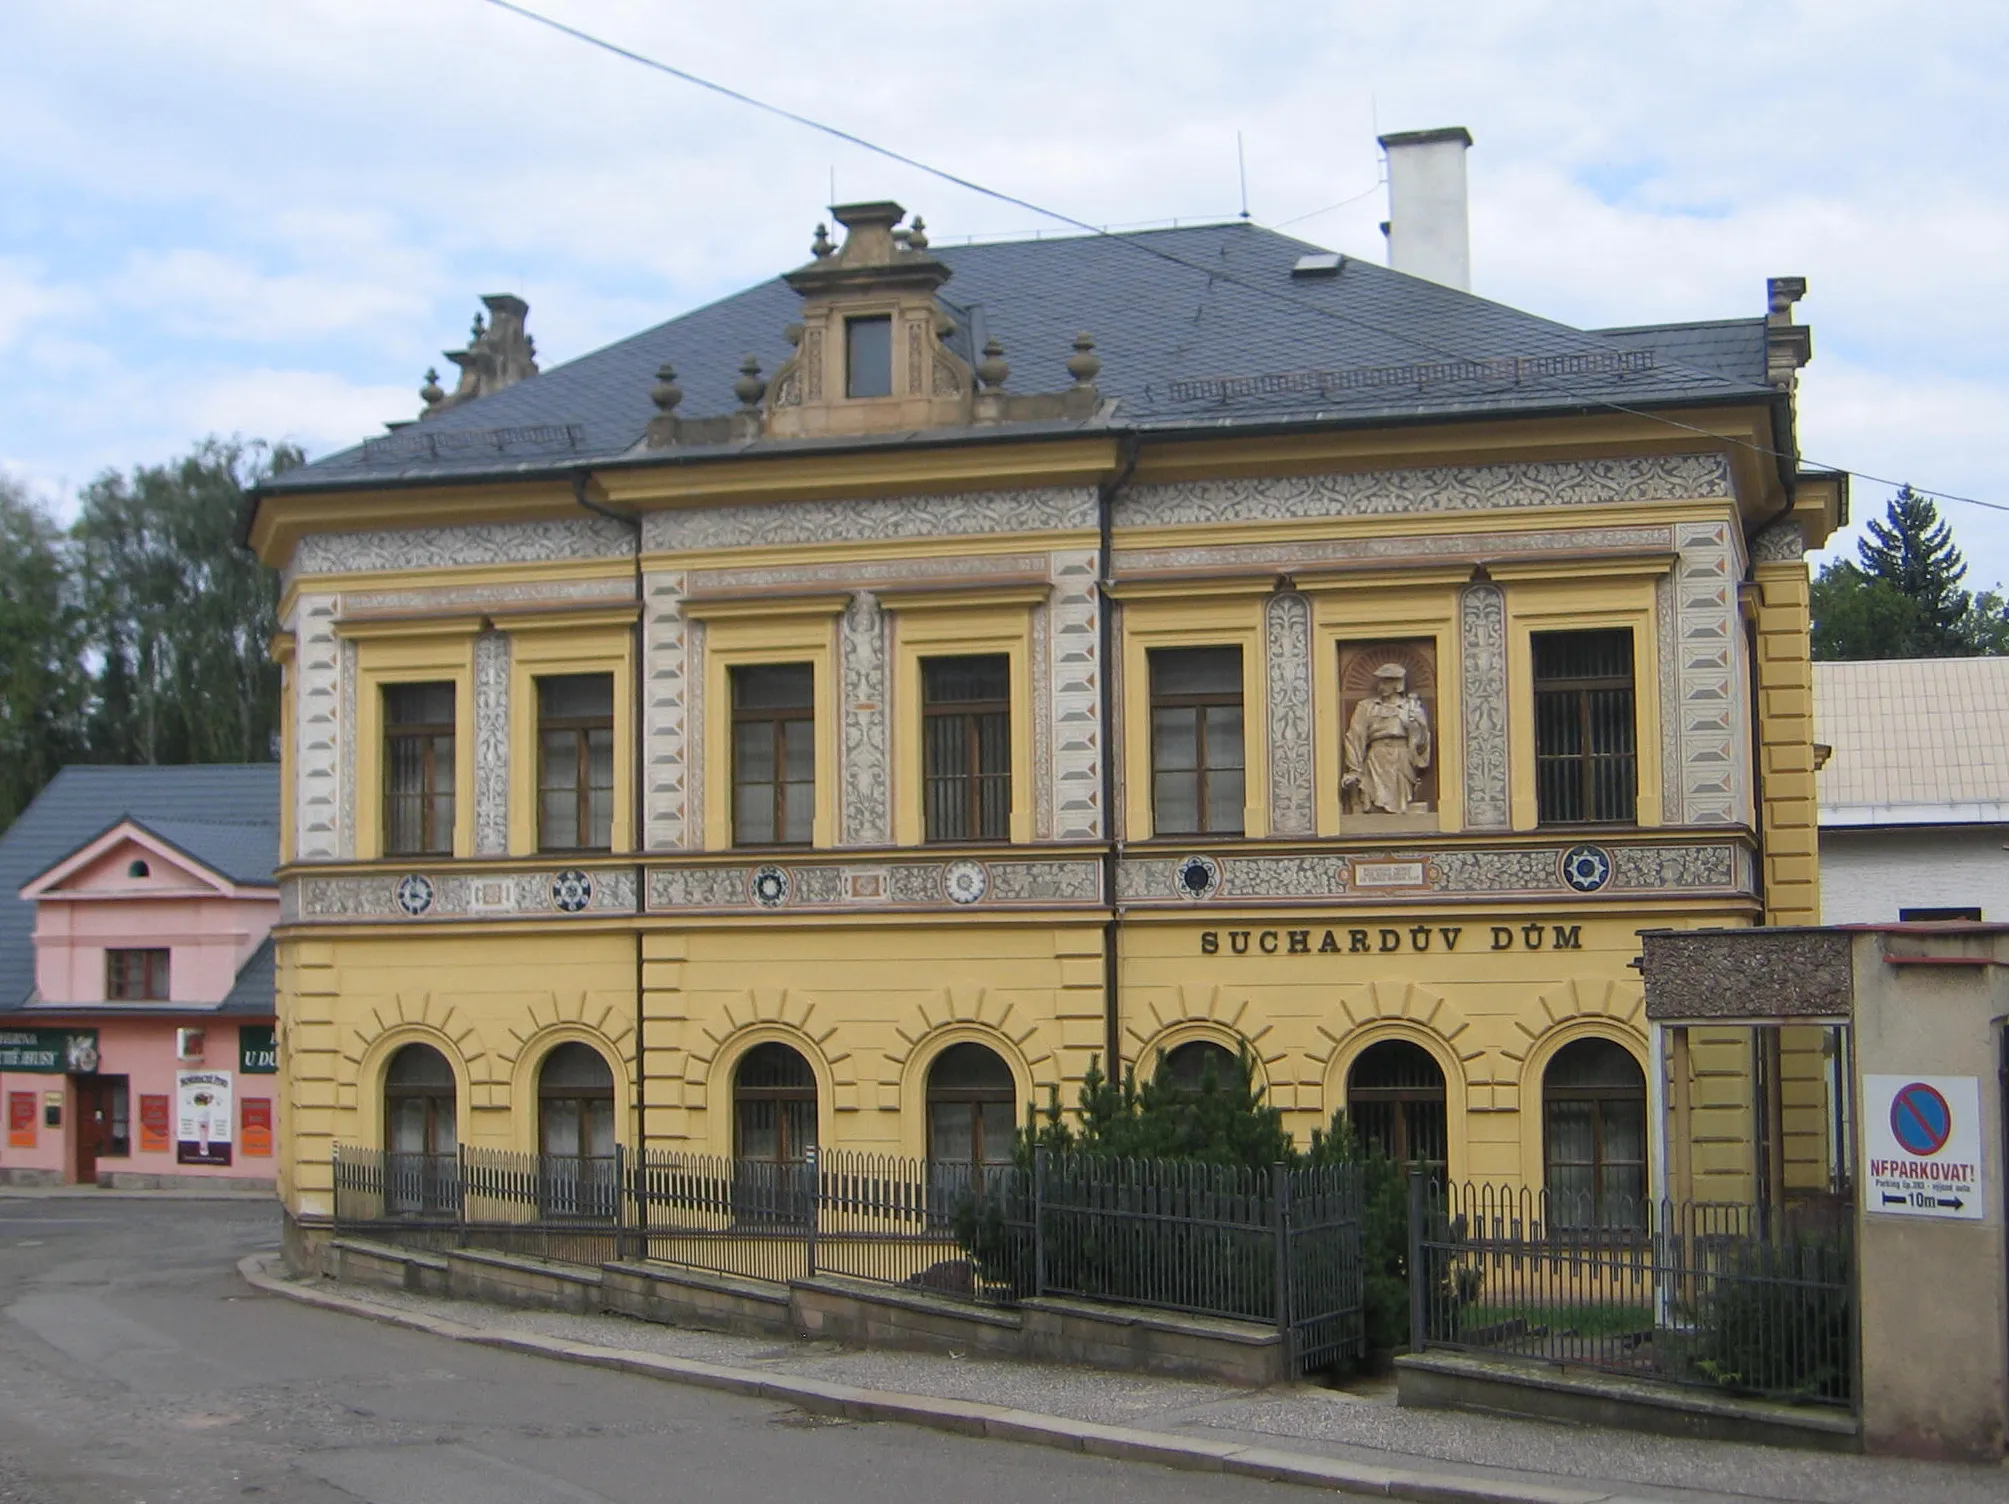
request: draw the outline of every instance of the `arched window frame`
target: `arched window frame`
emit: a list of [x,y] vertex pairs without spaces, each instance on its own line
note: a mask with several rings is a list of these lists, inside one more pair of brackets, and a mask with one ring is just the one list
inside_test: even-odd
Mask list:
[[[1441,1177],[1447,1173],[1449,1152],[1449,1083],[1441,1063],[1429,1049],[1409,1038],[1396,1035],[1377,1040],[1363,1048],[1348,1066],[1345,1089],[1347,1116],[1361,1142],[1378,1141],[1390,1158],[1403,1165],[1414,1164]],[[1426,1065],[1435,1085],[1420,1081],[1386,1084],[1362,1080],[1363,1069],[1385,1064],[1398,1053],[1414,1052],[1415,1060],[1404,1063]]]
[[[621,1174],[615,1114],[616,1084],[613,1068],[602,1051],[583,1041],[569,1040],[554,1045],[539,1062],[537,1078],[540,1197],[544,1212],[549,1216],[608,1218],[617,1210]],[[589,1061],[597,1070],[576,1071]],[[568,1070],[581,1079],[561,1079]]]
[[[981,1042],[965,1040],[947,1045],[928,1062],[925,1096],[927,1119],[927,1156],[930,1163],[996,1167],[1011,1163],[1018,1116],[1018,1093],[1010,1065],[998,1051]],[[972,1085],[951,1085],[937,1080],[945,1065],[974,1059],[980,1051],[994,1068],[995,1080]],[[942,1147],[944,1120],[953,1116],[965,1123],[969,1154],[951,1158]]]
[[[459,1204],[458,1085],[451,1061],[436,1045],[413,1039],[395,1047],[387,1059],[383,1075],[384,1210],[387,1215],[409,1217],[457,1213]],[[429,1055],[439,1068],[422,1078],[416,1068]]]
[[[1543,1165],[1551,1226],[1558,1229],[1638,1230],[1647,1226],[1648,1164],[1647,1082],[1636,1056],[1620,1042],[1601,1035],[1583,1035],[1558,1046],[1543,1064],[1541,1082]],[[1559,1157],[1563,1126],[1558,1107],[1587,1107],[1588,1148],[1566,1158]],[[1624,1080],[1558,1082],[1557,1072],[1595,1049],[1613,1077],[1626,1076]]]

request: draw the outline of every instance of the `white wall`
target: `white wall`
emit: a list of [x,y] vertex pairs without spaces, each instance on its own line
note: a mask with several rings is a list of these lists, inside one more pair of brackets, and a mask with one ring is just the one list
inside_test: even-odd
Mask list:
[[1896,921],[1900,908],[1981,907],[1985,920],[2009,923],[2009,826],[1938,828],[1822,829],[1819,843],[1823,922],[1828,924]]

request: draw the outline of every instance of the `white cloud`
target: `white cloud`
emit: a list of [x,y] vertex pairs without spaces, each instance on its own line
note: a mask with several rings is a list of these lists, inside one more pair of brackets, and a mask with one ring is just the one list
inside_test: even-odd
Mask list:
[[382,432],[385,419],[415,416],[419,404],[414,391],[389,386],[359,384],[324,371],[259,368],[208,377],[177,395],[172,406],[192,434],[239,433],[278,441],[291,441],[320,453]]

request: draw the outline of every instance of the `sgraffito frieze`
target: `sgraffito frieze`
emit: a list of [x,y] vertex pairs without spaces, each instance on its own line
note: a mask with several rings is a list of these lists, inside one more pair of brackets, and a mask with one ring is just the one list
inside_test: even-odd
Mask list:
[[341,819],[341,669],[342,647],[333,630],[335,602],[330,596],[306,595],[298,600],[294,672],[297,757],[295,832],[298,855],[303,860],[332,860],[340,855]]
[[644,519],[644,547],[649,551],[690,551],[728,548],[1092,529],[1097,525],[1095,490],[1084,487],[875,498],[781,502],[654,512]]
[[747,861],[650,869],[647,879],[650,912],[710,911],[751,913],[814,910],[861,910],[926,907],[938,908],[1035,907],[1099,903],[1100,863],[1092,858],[963,859],[852,864],[797,860]]
[[1259,478],[1135,487],[1117,499],[1116,523],[1123,527],[1213,523],[1229,520],[1280,520],[1501,510],[1727,497],[1734,495],[1728,464],[1721,456],[1697,454],[1407,469],[1280,478]]
[[617,519],[586,517],[458,526],[306,535],[297,545],[289,572],[294,577],[333,573],[420,569],[633,556],[635,530]]
[[508,852],[510,641],[506,633],[484,632],[476,639],[474,648],[475,802],[475,852],[481,856],[500,856]]
[[842,697],[840,747],[841,843],[847,845],[884,845],[890,841],[890,804],[887,693],[887,624],[878,601],[869,591],[855,592],[844,614],[840,635]]
[[1059,840],[1095,840],[1103,834],[1100,699],[1104,687],[1100,651],[1099,594],[1096,581],[1096,555],[1092,550],[1055,552],[1051,560],[1053,592],[1049,615],[1053,714],[1047,723],[1035,726],[1035,733],[1052,737],[1052,828]]
[[686,766],[693,745],[689,740],[691,679],[685,625],[681,610],[684,579],[679,573],[658,572],[645,575],[643,625],[646,693],[644,739],[646,765],[643,777],[647,839],[651,850],[682,849],[687,845],[689,783]]
[[1507,715],[1507,651],[1504,598],[1499,586],[1481,582],[1464,587],[1459,598],[1462,670],[1461,705],[1464,775],[1464,821],[1468,827],[1481,830],[1507,828],[1510,822]]
[[635,876],[632,867],[589,871],[566,869],[493,873],[414,869],[410,871],[298,877],[282,883],[282,904],[290,901],[297,922],[427,922],[547,916],[561,920],[577,915],[634,912]]
[[1310,628],[1309,603],[1298,592],[1283,592],[1271,597],[1266,610],[1268,717],[1270,776],[1269,808],[1272,834],[1285,837],[1311,835],[1315,829]]

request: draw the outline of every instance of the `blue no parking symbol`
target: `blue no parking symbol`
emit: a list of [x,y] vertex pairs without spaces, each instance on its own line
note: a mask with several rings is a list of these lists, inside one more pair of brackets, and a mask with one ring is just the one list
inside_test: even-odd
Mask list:
[[1952,1131],[1952,1117],[1950,1107],[1939,1091],[1924,1082],[1913,1082],[1901,1088],[1893,1097],[1890,1112],[1890,1125],[1894,1138],[1907,1152],[1922,1157],[1936,1154],[1946,1143]]

